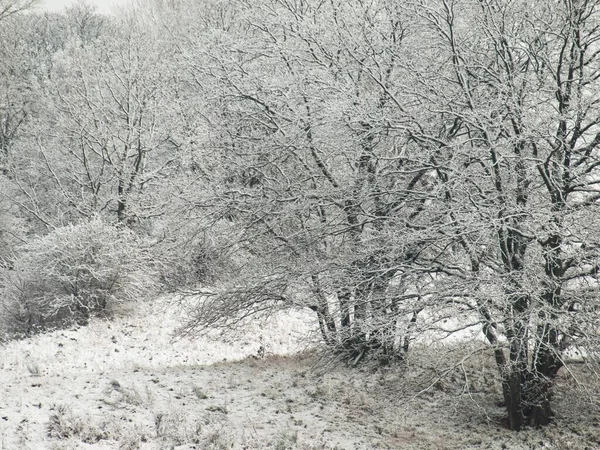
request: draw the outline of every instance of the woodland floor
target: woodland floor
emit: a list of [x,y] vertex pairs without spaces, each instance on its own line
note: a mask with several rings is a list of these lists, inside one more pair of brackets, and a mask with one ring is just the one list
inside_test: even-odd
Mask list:
[[328,362],[313,351],[302,351],[302,338],[308,326],[304,314],[290,314],[250,328],[227,341],[208,339],[171,341],[171,335],[179,320],[160,303],[111,322],[97,320],[84,328],[57,332],[0,345],[0,450],[152,449],[427,449],[600,449],[600,418],[586,394],[575,388],[574,378],[583,379],[586,373],[562,373],[558,382],[556,400],[556,423],[544,429],[512,433],[501,426],[503,410],[496,404],[500,396],[492,362],[483,356],[445,372],[450,351],[456,353],[456,347],[419,348],[407,365],[378,370],[356,370]]

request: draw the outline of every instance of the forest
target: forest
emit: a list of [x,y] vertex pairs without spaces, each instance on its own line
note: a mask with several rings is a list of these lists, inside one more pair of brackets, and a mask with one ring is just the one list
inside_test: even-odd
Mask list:
[[468,340],[470,353],[457,350],[450,359],[455,368],[486,354],[494,364],[506,429],[517,431],[552,424],[557,378],[568,372],[598,409],[600,333],[600,0],[140,0],[110,16],[81,1],[59,13],[37,11],[35,0],[0,0],[0,336],[6,342],[125,313],[165,292],[186,300],[186,317],[177,336],[199,336],[219,330],[225,333],[275,314],[307,310],[315,320],[311,339],[337,363],[357,370],[405,366],[422,347]]

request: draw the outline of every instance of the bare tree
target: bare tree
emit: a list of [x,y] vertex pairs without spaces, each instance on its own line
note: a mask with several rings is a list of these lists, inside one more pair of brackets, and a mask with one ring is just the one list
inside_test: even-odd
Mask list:
[[[236,320],[278,306],[306,305],[316,311],[324,340],[358,361],[366,355],[398,354],[407,341],[403,333],[425,331],[446,317],[458,321],[453,332],[478,323],[497,360],[510,429],[549,423],[553,382],[570,349],[584,349],[591,360],[598,342],[597,315],[598,230],[592,224],[597,211],[600,126],[597,110],[599,5],[597,1],[547,1],[531,12],[523,2],[441,0],[400,6],[386,2],[265,2],[246,11],[236,32],[221,32],[218,39],[202,42],[192,63],[200,87],[215,98],[211,125],[219,129],[220,187],[202,206],[216,206],[212,219],[240,224],[241,232],[231,234],[230,249],[248,264],[240,265],[239,277],[200,307],[189,328],[234,324]],[[414,325],[423,310],[422,324]]]
[[[35,128],[27,139],[20,142],[21,150],[14,160],[13,180],[21,207],[42,222],[54,225],[61,224],[100,213],[111,213],[119,222],[133,224],[138,219],[158,214],[156,203],[144,194],[174,166],[177,159],[177,144],[171,137],[177,121],[177,114],[169,104],[174,69],[163,63],[161,43],[150,40],[151,29],[143,32],[133,17],[124,27],[125,31],[117,31],[116,24],[105,24],[102,39],[89,40],[89,29],[82,38],[78,27],[76,38],[54,55],[52,70],[49,79],[44,80],[45,106],[36,115]],[[92,23],[87,10],[73,10],[69,20],[77,24],[82,13],[87,23]]]
[[553,381],[559,369],[565,365],[565,351],[573,345],[585,348],[593,359],[598,337],[597,322],[598,253],[599,235],[593,223],[598,205],[600,122],[597,89],[599,76],[598,45],[600,17],[600,3],[593,1],[545,2],[533,11],[526,11],[526,3],[486,1],[474,5],[468,2],[443,0],[439,2],[419,2],[414,9],[422,24],[429,52],[425,65],[415,61],[414,76],[406,89],[418,96],[422,120],[410,133],[415,144],[437,152],[433,155],[439,193],[438,207],[446,213],[446,221],[435,231],[440,244],[445,241],[463,249],[459,252],[445,250],[426,262],[449,277],[458,278],[471,288],[466,304],[480,315],[484,337],[493,347],[502,382],[510,429],[518,430],[524,425],[545,425],[552,419],[551,400]]
[[[355,363],[366,357],[387,360],[400,356],[409,344],[404,335],[399,341],[395,330],[411,328],[420,307],[406,300],[418,298],[419,294],[397,295],[389,289],[391,281],[411,278],[406,262],[421,244],[415,233],[402,225],[409,216],[417,221],[431,186],[427,159],[420,161],[405,144],[408,135],[397,126],[410,120],[401,107],[406,97],[394,84],[405,76],[401,57],[407,26],[400,11],[389,1],[366,5],[359,2],[298,5],[278,2],[248,5],[238,13],[240,26],[222,30],[219,42],[200,42],[190,62],[200,89],[213,102],[207,116],[214,138],[210,145],[220,149],[218,158],[205,156],[211,167],[213,190],[203,204],[213,206],[208,223],[227,221],[243,226],[241,232],[230,234],[230,251],[253,263],[242,266],[228,288],[205,304],[193,326],[227,324],[252,311],[267,311],[273,303],[310,307],[316,313],[324,341]],[[404,231],[403,240],[395,237]]]

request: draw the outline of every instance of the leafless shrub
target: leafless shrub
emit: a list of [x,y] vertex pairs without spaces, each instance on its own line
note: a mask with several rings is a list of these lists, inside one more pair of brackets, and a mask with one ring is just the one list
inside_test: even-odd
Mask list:
[[7,331],[29,335],[39,330],[76,322],[83,325],[94,314],[109,315],[123,309],[127,305],[145,296],[156,288],[153,267],[148,253],[137,238],[128,229],[115,227],[98,219],[93,219],[88,222],[59,228],[47,235],[33,240],[24,246],[11,267],[4,267],[0,272],[0,287],[3,293],[0,313]]

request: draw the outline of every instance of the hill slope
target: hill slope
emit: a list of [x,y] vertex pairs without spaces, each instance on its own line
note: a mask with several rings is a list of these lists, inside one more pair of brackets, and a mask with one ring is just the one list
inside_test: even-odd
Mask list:
[[[517,434],[504,431],[497,422],[503,411],[497,407],[492,362],[481,360],[475,366],[462,368],[472,381],[466,390],[460,370],[446,380],[430,383],[444,354],[425,351],[409,367],[366,372],[328,364],[311,353],[300,353],[311,318],[300,312],[282,315],[240,331],[226,342],[215,338],[172,340],[172,334],[182,319],[164,299],[140,309],[129,317],[110,321],[96,320],[83,329],[58,331],[24,340],[11,342],[0,347],[0,450],[145,449],[354,449],[457,449],[600,448],[596,420],[568,395],[562,394],[560,424],[541,431],[530,430]],[[561,380],[568,387],[568,378]]]

